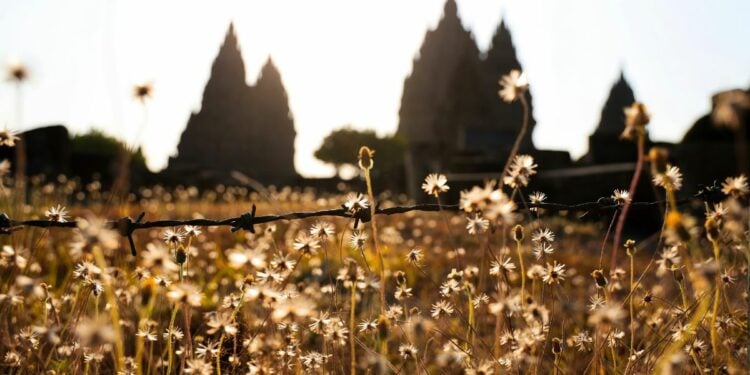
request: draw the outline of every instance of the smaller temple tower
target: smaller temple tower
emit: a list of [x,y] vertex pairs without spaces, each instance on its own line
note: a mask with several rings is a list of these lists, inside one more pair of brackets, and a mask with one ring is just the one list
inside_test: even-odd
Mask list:
[[599,123],[593,134],[589,136],[589,151],[578,161],[583,164],[607,164],[629,162],[635,162],[637,158],[634,143],[619,139],[625,127],[625,117],[624,112],[625,108],[630,107],[635,100],[634,92],[625,77],[622,71],[619,78],[612,87],[608,97],[602,109]]

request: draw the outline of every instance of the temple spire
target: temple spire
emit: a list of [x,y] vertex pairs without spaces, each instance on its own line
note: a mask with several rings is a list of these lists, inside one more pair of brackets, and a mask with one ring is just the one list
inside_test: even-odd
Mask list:
[[212,78],[219,77],[227,81],[232,81],[240,84],[244,84],[246,79],[244,63],[235,29],[234,24],[230,23],[223,42],[220,48],[212,67]]
[[[493,36],[490,48],[487,53],[483,62],[485,75],[486,98],[489,102],[491,124],[498,124],[510,139],[520,130],[523,114],[522,107],[515,105],[510,105],[499,100],[497,95],[499,79],[513,70],[523,70],[517,56],[515,47],[513,43],[511,34],[504,19],[502,19]],[[526,152],[533,150],[532,134],[535,126],[535,121],[533,117],[533,106],[531,92],[526,92],[526,98],[531,111],[530,128],[522,142],[522,149]]]
[[623,130],[625,126],[624,112],[624,108],[628,107],[635,101],[634,92],[624,76],[624,71],[620,70],[619,78],[612,87],[607,100],[602,110],[600,120],[594,134],[600,135],[615,136],[619,135]]

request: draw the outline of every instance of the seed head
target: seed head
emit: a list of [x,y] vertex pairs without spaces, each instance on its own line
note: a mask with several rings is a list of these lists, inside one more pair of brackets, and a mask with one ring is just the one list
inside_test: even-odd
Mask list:
[[45,215],[50,221],[63,223],[67,221],[68,213],[66,208],[60,205],[58,205],[48,209],[45,214]]
[[666,172],[668,166],[668,162],[669,154],[668,150],[662,147],[652,147],[649,151],[649,159],[651,163],[652,175],[657,175],[662,174]]
[[615,202],[618,206],[623,206],[628,202],[631,200],[629,191],[616,189],[611,197]]
[[362,146],[359,151],[358,162],[360,169],[365,170],[369,170],[373,167],[374,161],[373,163],[373,158],[375,151],[370,149],[366,146]]
[[18,83],[20,83],[28,79],[29,75],[28,68],[24,64],[19,61],[14,60],[7,64],[7,70],[8,80],[15,81]]
[[608,282],[608,281],[604,274],[602,270],[594,270],[591,275],[593,277],[597,287],[601,289],[605,288],[607,286]]
[[562,352],[562,342],[560,338],[559,338],[556,337],[552,339],[552,350],[553,354],[558,355]]
[[529,85],[526,75],[518,70],[514,69],[507,75],[502,76],[499,82],[501,89],[498,93],[502,100],[509,103],[514,101],[524,94],[527,90]]
[[706,235],[709,240],[713,242],[718,241],[720,234],[720,226],[718,222],[712,217],[710,217],[705,220],[704,226],[706,231]]
[[176,251],[175,256],[175,260],[177,264],[184,264],[187,260],[187,253],[184,247],[180,246]]
[[145,102],[147,100],[152,96],[153,88],[153,84],[150,82],[144,82],[146,83],[136,84],[133,88],[133,94],[135,99],[141,102]]
[[713,97],[713,110],[711,116],[714,123],[718,126],[726,127],[733,130],[737,130],[742,125],[742,115],[745,111],[750,110],[750,93],[738,89],[723,92],[718,94]]
[[750,193],[750,189],[748,186],[748,178],[743,174],[737,177],[728,177],[722,184],[722,192],[726,195],[731,197],[738,198],[742,197]]
[[447,179],[445,175],[441,174],[433,174],[428,175],[425,179],[425,181],[422,185],[422,189],[428,194],[438,197],[439,194],[449,191],[449,187],[447,184]]
[[624,139],[632,140],[634,136],[638,134],[643,135],[645,132],[645,126],[650,122],[650,116],[645,105],[639,102],[634,102],[629,108],[624,109],[626,120],[626,127],[620,137]]
[[624,246],[628,255],[631,256],[635,253],[636,249],[636,244],[634,240],[630,239],[628,239],[624,244]]
[[0,146],[15,147],[16,143],[20,138],[17,135],[19,132],[5,128],[2,130],[0,130]]

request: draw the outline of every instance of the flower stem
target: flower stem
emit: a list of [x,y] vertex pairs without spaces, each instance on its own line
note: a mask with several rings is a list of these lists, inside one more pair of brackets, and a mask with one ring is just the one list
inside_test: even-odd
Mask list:
[[638,132],[637,139],[637,160],[633,177],[629,189],[629,195],[630,199],[626,200],[624,204],[617,223],[614,235],[610,269],[615,269],[617,264],[617,255],[618,249],[621,243],[621,238],[627,216],[632,202],[635,198],[635,194],[642,171],[644,162],[645,148],[645,133],[641,132]]
[[375,208],[376,204],[373,192],[370,172],[370,168],[365,168],[365,175],[368,195],[370,202],[370,206],[371,218],[370,223],[372,231],[372,236],[375,248],[379,261],[380,287],[380,309],[381,315],[385,316],[385,309],[386,305],[385,296],[385,284],[384,261],[379,242],[376,220],[375,219],[376,215]]
[[354,338],[355,332],[355,316],[356,294],[356,283],[352,282],[351,290],[350,305],[349,334],[351,360],[350,364],[351,368],[351,374],[356,374],[356,351]]
[[172,373],[171,369],[173,364],[173,352],[172,348],[173,336],[174,325],[177,313],[179,309],[179,305],[175,304],[171,316],[169,326],[167,345],[168,358],[167,375]]
[[629,253],[630,263],[630,296],[629,300],[630,322],[630,354],[633,355],[634,351],[635,332],[634,309],[633,299],[634,297],[634,285],[635,287],[634,278],[634,257],[632,253]]
[[526,274],[525,269],[521,247],[521,241],[516,240],[517,248],[517,254],[519,259],[521,283],[521,305],[523,306],[525,299],[525,280]]
[[522,126],[518,134],[501,173],[500,186],[502,186],[504,177],[505,177],[511,163],[513,159],[518,152],[522,141],[528,129],[529,117],[529,108],[528,103],[524,94],[519,96],[519,100],[523,108],[523,119]]
[[[122,337],[118,305],[109,277],[104,277],[103,280],[106,298],[110,306],[110,316],[113,326],[115,338],[115,367],[118,373],[124,367],[124,345]],[[105,259],[101,249],[99,246],[93,246],[93,253],[98,267],[103,271],[107,269],[107,267]]]
[[720,353],[720,348],[718,344],[718,337],[716,329],[716,321],[718,312],[721,288],[721,277],[720,272],[721,272],[719,256],[720,258],[720,248],[717,240],[711,238],[711,242],[713,246],[714,255],[717,266],[717,273],[716,280],[714,301],[710,325],[710,336],[714,355],[716,356]]

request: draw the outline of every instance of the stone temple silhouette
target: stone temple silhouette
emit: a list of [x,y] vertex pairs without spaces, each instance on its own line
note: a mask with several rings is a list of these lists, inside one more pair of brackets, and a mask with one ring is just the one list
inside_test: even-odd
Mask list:
[[[405,80],[399,116],[398,133],[406,139],[408,147],[405,163],[407,188],[411,196],[418,196],[418,183],[430,172],[450,173],[452,182],[461,179],[456,175],[489,172],[500,172],[522,124],[523,110],[518,103],[503,103],[498,96],[498,80],[513,69],[521,69],[509,31],[502,21],[497,28],[490,48],[485,55],[480,53],[471,33],[464,28],[458,15],[455,0],[449,0],[445,3],[443,16],[435,29],[427,32],[410,74]],[[546,169],[570,166],[570,155],[566,152],[536,150],[531,139],[535,123],[532,115],[529,120],[529,129],[522,141],[520,152],[533,154]],[[526,92],[526,100],[532,108],[531,93]]]
[[212,66],[210,77],[205,87],[200,111],[191,115],[179,142],[177,156],[171,158],[164,175],[182,184],[194,184],[203,186],[219,183],[237,183],[232,174],[236,171],[263,184],[288,185],[296,181],[298,177],[294,167],[294,142],[296,134],[292,115],[289,108],[287,95],[279,72],[270,58],[262,68],[255,85],[250,86],[246,82],[245,68],[234,26],[230,24],[223,43]]
[[625,120],[624,109],[636,101],[634,93],[623,72],[621,71],[619,78],[612,87],[608,97],[601,112],[600,120],[593,134],[589,135],[589,150],[578,162],[579,165],[586,165],[620,163],[635,162],[637,158],[634,143],[622,140],[620,136],[625,128]]

